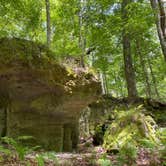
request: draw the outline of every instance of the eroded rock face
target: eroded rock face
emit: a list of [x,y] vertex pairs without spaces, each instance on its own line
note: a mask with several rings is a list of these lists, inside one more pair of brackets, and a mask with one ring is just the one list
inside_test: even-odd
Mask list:
[[70,151],[76,147],[78,139],[78,121],[81,111],[100,94],[100,83],[90,74],[81,72],[78,76],[74,73],[68,72],[65,68],[58,64],[49,56],[50,52],[44,47],[28,41],[17,39],[1,39],[0,42],[0,86],[0,136],[16,137],[24,135],[34,136],[35,139],[34,144],[39,144],[48,149],[52,149],[58,151]]

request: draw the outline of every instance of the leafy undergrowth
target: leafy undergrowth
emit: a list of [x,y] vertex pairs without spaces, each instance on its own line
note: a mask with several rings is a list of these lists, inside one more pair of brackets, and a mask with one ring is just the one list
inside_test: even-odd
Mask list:
[[105,153],[85,153],[81,154],[75,153],[56,153],[52,152],[38,153],[32,153],[27,155],[24,160],[19,160],[16,156],[12,156],[8,157],[3,155],[4,159],[2,162],[2,159],[0,165],[7,166],[135,166],[133,165],[142,166],[165,166],[164,161],[165,160],[162,161],[160,157],[159,151],[152,151],[148,149],[142,149],[144,148],[140,149],[139,150],[137,154],[137,158],[133,158],[132,160],[128,160],[129,156],[122,152],[120,154],[114,155],[109,155]]
[[164,150],[162,146],[160,149],[152,146],[148,144],[141,148],[136,149],[132,144],[128,144],[127,146],[123,148],[116,154],[110,154],[105,152],[107,151],[100,146],[96,147],[91,146],[89,147],[82,145],[79,146],[83,146],[80,152],[74,153],[59,153],[51,152],[37,151],[25,150],[21,158],[19,154],[21,153],[20,149],[10,149],[6,147],[6,148],[1,146],[0,161],[0,165],[7,166],[164,166],[166,165],[164,157],[165,157],[165,148]]
[[135,146],[141,146],[146,143],[153,144],[150,146],[158,146],[161,142],[159,136],[157,135],[157,131],[158,127],[152,117],[143,113],[144,109],[140,106],[137,108],[132,108],[128,110],[124,111],[124,110],[121,111],[119,110],[116,112],[115,119],[108,127],[104,136],[104,147],[108,150],[106,151],[118,150],[122,148],[127,146],[127,142]]
[[93,146],[93,138],[91,137],[86,140],[82,140],[79,145],[77,152],[69,153],[62,153],[48,152],[41,150],[38,146],[30,148],[22,145],[22,141],[24,141],[33,138],[26,136],[20,137],[16,140],[7,137],[1,138],[0,153],[0,166],[65,166],[166,166],[166,128],[159,128],[152,118],[149,116],[145,116],[143,112],[141,107],[120,112],[118,110],[117,116],[107,129],[104,136],[104,141],[103,145],[99,146]]

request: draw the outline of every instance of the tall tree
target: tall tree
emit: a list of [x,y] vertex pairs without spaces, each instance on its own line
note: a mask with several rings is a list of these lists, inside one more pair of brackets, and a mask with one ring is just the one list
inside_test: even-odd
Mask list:
[[47,22],[46,20],[47,26],[47,43],[48,47],[50,47],[51,37],[51,26],[50,13],[50,1],[49,0],[45,0],[46,10],[46,18]]
[[137,40],[136,43],[137,48],[136,49],[138,55],[140,59],[140,64],[142,68],[143,74],[144,79],[146,84],[145,87],[146,91],[145,94],[146,92],[146,97],[152,98],[151,97],[152,92],[151,94],[151,88],[149,78],[148,72],[146,67],[145,60],[141,51],[140,45],[140,41]]
[[84,17],[86,16],[84,16],[87,11],[86,10],[87,1],[85,0],[79,0],[79,5],[78,9],[79,8],[78,18],[79,20],[78,19],[79,26],[78,24],[79,28],[79,47],[81,51],[80,60],[80,66],[84,68],[85,66],[85,57],[86,41],[86,37],[85,32],[86,30],[85,25],[85,21]]
[[156,25],[159,38],[160,42],[160,43],[162,50],[165,60],[166,62],[166,14],[164,6],[164,1],[160,0],[149,0],[151,1],[151,5],[154,12]]
[[158,99],[160,98],[159,93],[157,87],[156,78],[153,71],[151,61],[150,63],[150,59],[148,56],[147,60],[148,58],[148,63],[151,75],[154,88],[155,94]]
[[127,82],[128,97],[132,99],[133,97],[133,99],[137,97],[137,91],[136,87],[135,72],[133,66],[133,64],[131,52],[131,42],[130,35],[125,25],[128,19],[128,13],[127,6],[133,1],[131,0],[123,0],[122,3],[122,18],[124,23],[123,34],[123,51],[125,72],[126,84]]

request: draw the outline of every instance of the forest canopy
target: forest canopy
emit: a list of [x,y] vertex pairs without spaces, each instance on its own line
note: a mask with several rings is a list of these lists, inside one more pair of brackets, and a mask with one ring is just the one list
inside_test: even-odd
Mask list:
[[166,58],[166,1],[162,0],[155,1],[155,0],[96,0],[47,0],[43,1],[33,0],[0,0],[0,38],[19,38],[39,42],[45,44],[55,53],[55,57],[71,61],[81,67],[86,67],[95,69],[99,74],[102,81],[103,93],[110,94],[115,97],[127,97],[135,98],[138,96],[163,100],[166,96],[166,64],[165,66]]
[[166,166],[166,58],[166,0],[0,0],[0,126],[0,165],[13,166],[23,165],[30,166],[66,165],[79,166],[144,166]]

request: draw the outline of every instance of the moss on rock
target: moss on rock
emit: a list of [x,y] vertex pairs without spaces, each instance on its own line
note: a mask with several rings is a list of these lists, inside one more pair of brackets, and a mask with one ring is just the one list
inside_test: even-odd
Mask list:
[[[69,73],[63,65],[56,63],[55,55],[43,45],[22,39],[10,39],[4,38],[0,40],[0,61],[1,59],[0,68],[0,111],[3,115],[3,109],[7,110],[5,119],[3,123],[6,123],[6,136],[15,138],[23,135],[27,135],[35,137],[37,143],[48,149],[52,149],[58,151],[71,150],[72,147],[76,147],[76,143],[75,139],[78,139],[78,128],[73,128],[73,125],[77,125],[80,113],[88,104],[97,98],[101,91],[100,83],[92,76],[86,77],[87,73],[81,72],[80,74],[74,73]],[[71,124],[67,130],[64,126],[66,124]],[[2,133],[2,127],[0,127],[0,133]]]

